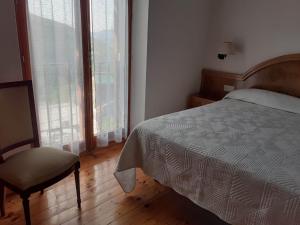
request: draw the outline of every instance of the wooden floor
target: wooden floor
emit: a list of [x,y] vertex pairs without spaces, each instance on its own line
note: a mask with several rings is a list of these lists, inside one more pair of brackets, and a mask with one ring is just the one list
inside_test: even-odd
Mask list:
[[[113,176],[113,172],[115,168],[120,150],[122,145],[116,145],[109,148],[96,151],[93,155],[85,155],[81,157],[81,187],[82,209],[77,209],[75,188],[73,175],[46,190],[43,195],[37,193],[31,196],[30,203],[32,221],[32,225],[56,224],[71,225],[85,224],[88,225],[99,225],[103,224],[118,225],[164,225],[225,225],[219,219],[195,205],[188,200],[168,188],[164,187],[145,175],[139,170],[137,174],[138,178],[137,186],[134,192],[127,194],[124,193]],[[0,225],[19,225],[24,224],[23,215],[23,210],[19,196],[9,195],[6,200],[6,216],[0,219]]]

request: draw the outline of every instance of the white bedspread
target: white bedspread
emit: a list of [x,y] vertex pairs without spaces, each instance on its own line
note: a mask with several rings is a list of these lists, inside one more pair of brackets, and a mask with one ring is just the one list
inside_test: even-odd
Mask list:
[[214,213],[226,222],[235,225],[300,225],[300,114],[285,111],[233,99],[227,99],[205,106],[163,116],[146,121],[134,129],[127,141],[121,154],[115,175],[125,192],[133,191],[135,185],[135,168],[140,167],[148,175],[188,198],[198,205]]

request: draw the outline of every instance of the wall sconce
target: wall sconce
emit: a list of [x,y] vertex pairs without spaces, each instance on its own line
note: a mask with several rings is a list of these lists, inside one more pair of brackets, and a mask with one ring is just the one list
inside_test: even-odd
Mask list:
[[218,54],[218,59],[223,60],[229,55],[233,55],[234,53],[234,47],[232,42],[224,42],[222,48]]

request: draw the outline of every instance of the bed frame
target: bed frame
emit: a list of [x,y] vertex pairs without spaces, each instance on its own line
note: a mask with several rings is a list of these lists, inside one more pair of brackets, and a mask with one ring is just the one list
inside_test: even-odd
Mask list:
[[226,93],[224,90],[224,85],[229,85],[233,86],[237,89],[248,88],[256,88],[263,89],[286,94],[293,96],[300,97],[300,54],[290,54],[271,59],[261,63],[255,66],[243,74],[237,74],[218,71],[213,70],[209,69],[203,69],[202,74],[201,91],[200,91],[203,95],[210,96],[216,99],[221,99]]

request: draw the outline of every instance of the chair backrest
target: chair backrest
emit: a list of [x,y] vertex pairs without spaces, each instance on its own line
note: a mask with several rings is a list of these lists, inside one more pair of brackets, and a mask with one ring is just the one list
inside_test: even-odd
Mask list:
[[39,147],[39,139],[37,125],[33,91],[32,85],[32,81],[20,81],[18,82],[0,83],[0,161],[3,160],[2,155],[7,152],[21,146],[29,144],[33,145],[35,147]]

